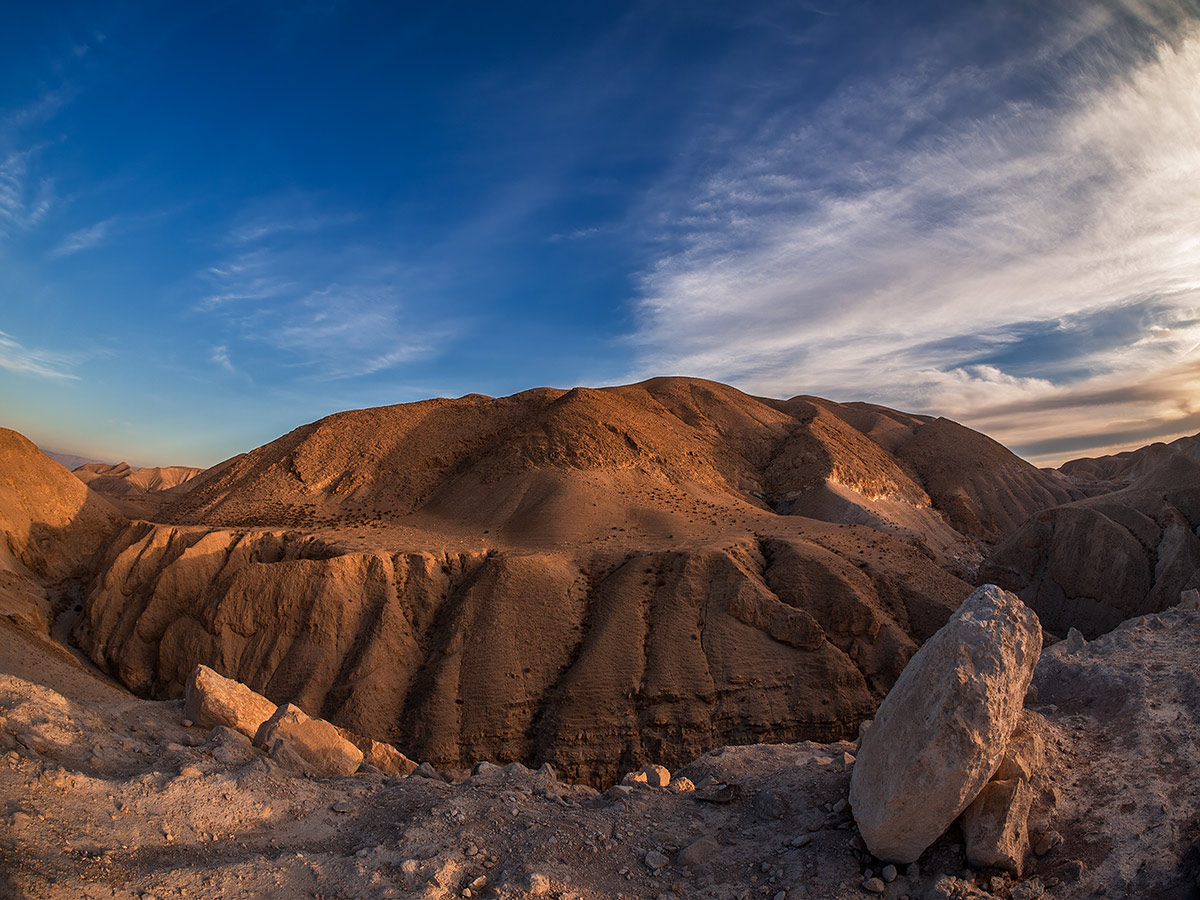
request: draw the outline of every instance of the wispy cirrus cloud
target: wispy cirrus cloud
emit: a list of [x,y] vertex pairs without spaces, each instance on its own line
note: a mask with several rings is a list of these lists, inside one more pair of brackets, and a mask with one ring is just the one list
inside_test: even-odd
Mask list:
[[[783,105],[753,135],[726,135],[728,159],[696,191],[670,183],[646,217],[660,223],[657,238],[669,248],[643,276],[636,343],[649,370],[704,374],[766,394],[820,393],[942,413],[979,427],[1046,460],[1055,456],[1055,438],[1074,431],[1095,433],[1096,397],[1114,397],[1102,413],[1117,422],[1144,421],[1150,431],[1192,421],[1188,410],[1172,412],[1179,399],[1200,387],[1192,361],[1200,340],[1200,206],[1186,200],[1200,181],[1200,32],[1195,21],[1160,21],[1152,4],[1081,6],[1044,40],[988,66],[937,64],[952,55],[941,45],[922,47],[921,62],[846,85],[813,113],[791,115]],[[1105,391],[1136,382],[1162,386],[1162,396],[1118,399]],[[1054,85],[1053,90],[1019,90],[1030,78]]]
[[105,242],[111,235],[118,220],[117,217],[111,217],[70,233],[48,253],[51,258],[60,258],[93,248]]
[[78,358],[68,354],[36,348],[26,347],[10,334],[0,331],[0,367],[19,374],[51,379],[66,379],[73,380],[79,378],[71,371],[78,363]]
[[54,204],[55,198],[53,178],[35,175],[31,162],[37,148],[33,148],[9,153],[0,160],[0,236],[9,238],[14,232],[28,231],[36,226],[43,220]]
[[257,210],[229,229],[220,245],[227,253],[199,275],[206,288],[195,309],[223,321],[231,339],[215,349],[211,360],[233,372],[231,342],[241,342],[250,350],[244,357],[270,368],[274,375],[328,381],[365,377],[434,355],[451,330],[439,322],[436,314],[418,317],[409,308],[400,286],[406,275],[397,265],[382,258],[374,244],[358,244],[344,231],[357,217],[307,208],[303,215],[291,216]]

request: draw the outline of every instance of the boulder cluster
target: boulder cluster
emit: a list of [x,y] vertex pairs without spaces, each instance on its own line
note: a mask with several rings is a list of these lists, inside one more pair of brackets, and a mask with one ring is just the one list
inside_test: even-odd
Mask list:
[[366,764],[385,774],[407,776],[419,767],[392,745],[365,737],[308,715],[296,705],[288,703],[278,706],[240,682],[223,676],[207,666],[197,664],[187,682],[183,715],[186,724],[195,724],[206,728],[227,727],[244,735],[279,764],[296,772],[321,776],[349,776]]
[[957,820],[963,832],[968,860],[975,866],[1005,869],[1020,876],[1030,844],[1028,825],[1034,794],[1031,784],[1044,759],[1041,718],[1023,707],[1043,643],[1038,617],[1013,594],[988,584],[974,592],[953,616],[913,657],[862,737],[851,782],[850,803],[865,845],[877,858],[892,863],[912,863]]

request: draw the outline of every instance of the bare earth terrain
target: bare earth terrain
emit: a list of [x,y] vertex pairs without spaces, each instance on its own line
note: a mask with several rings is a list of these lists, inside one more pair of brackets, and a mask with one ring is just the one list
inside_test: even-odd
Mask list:
[[[674,897],[1091,897],[1192,896],[1196,851],[1196,597],[1200,565],[1200,469],[1193,439],[1040,471],[984,436],[946,420],[808,397],[769,401],[695,379],[657,379],[637,385],[431,401],[335,414],[206,471],[91,465],[72,475],[12,431],[0,435],[0,896],[29,897]],[[1026,701],[1046,751],[1030,783],[1029,847],[1022,872],[968,863],[968,835],[954,823],[911,870],[870,856],[846,804],[861,732],[913,656],[983,580],[1014,590],[1041,618],[1047,645]],[[180,698],[198,664],[361,736],[390,744],[424,766],[405,778],[368,765],[346,778],[303,775],[280,753],[235,731],[189,724]],[[623,778],[649,763],[676,771],[665,788]]]

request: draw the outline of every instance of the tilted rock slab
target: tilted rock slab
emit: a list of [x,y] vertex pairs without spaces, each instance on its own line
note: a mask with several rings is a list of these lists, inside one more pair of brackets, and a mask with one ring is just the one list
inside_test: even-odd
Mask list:
[[277,709],[274,715],[262,724],[253,742],[286,767],[305,770],[321,775],[346,776],[353,774],[363,761],[363,752],[339,734],[337,728],[325,720],[311,718],[294,704],[284,704]]
[[862,836],[874,856],[897,863],[913,862],[968,807],[999,767],[1017,720],[1043,644],[1037,616],[1014,595],[990,584],[974,591],[947,623],[916,653],[880,707],[872,726],[865,732],[851,779],[850,803]]
[[225,725],[253,739],[261,725],[276,712],[277,705],[238,681],[224,677],[206,665],[197,664],[186,682],[185,694],[184,717],[205,729]]

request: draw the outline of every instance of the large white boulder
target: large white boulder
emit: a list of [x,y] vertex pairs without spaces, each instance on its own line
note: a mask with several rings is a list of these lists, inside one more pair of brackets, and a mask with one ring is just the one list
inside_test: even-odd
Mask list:
[[1038,617],[1013,594],[987,584],[971,594],[943,628],[933,635],[915,654],[880,707],[874,721],[863,737],[851,781],[850,801],[861,835],[874,856],[896,863],[913,862],[972,803],[999,767],[1019,716],[1043,642]]

